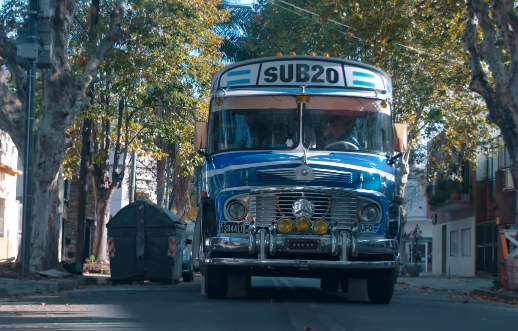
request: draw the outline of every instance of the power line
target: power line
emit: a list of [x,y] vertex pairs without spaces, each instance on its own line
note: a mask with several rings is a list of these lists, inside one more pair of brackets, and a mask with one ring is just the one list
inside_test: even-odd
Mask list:
[[[301,7],[295,5],[290,3],[283,0],[266,0],[271,4],[278,7],[295,14],[303,18],[311,20],[311,19],[293,10],[291,10],[283,6],[276,3],[278,2],[314,16],[320,19],[321,15]],[[411,50],[419,54],[424,55],[429,55],[427,51],[425,51],[409,46],[399,43],[395,43],[395,45]],[[355,28],[331,19],[327,19],[327,21],[354,31],[359,31]],[[463,63],[460,61],[447,58],[440,56],[441,59],[459,64]],[[365,40],[354,35],[351,37],[360,41],[365,42]],[[341,31],[342,30],[333,29],[333,31],[337,31],[345,36],[345,32]],[[331,29],[333,28],[323,24],[324,28]]]

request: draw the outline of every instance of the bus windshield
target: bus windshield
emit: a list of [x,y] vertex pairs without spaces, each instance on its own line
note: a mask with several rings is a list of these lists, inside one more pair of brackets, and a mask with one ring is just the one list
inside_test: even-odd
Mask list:
[[367,111],[362,111],[306,109],[303,115],[303,141],[304,147],[310,150],[333,151],[359,151],[379,153],[391,153],[392,146],[391,121],[390,115],[381,112]]
[[220,110],[212,113],[209,128],[209,137],[208,152],[211,153],[234,150],[288,150],[295,149],[299,144],[300,111],[295,108],[293,109],[242,109]]

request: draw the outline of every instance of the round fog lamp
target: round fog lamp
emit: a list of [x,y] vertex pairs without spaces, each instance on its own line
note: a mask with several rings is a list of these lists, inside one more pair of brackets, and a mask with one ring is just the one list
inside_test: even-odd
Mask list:
[[319,235],[323,235],[327,233],[329,229],[329,226],[327,222],[323,220],[318,220],[314,223],[313,228],[314,232]]
[[227,207],[227,211],[229,216],[234,220],[241,220],[245,217],[246,213],[246,208],[244,204],[241,202],[236,200],[231,202],[230,202]]
[[291,220],[284,218],[285,219],[280,219],[277,223],[277,227],[278,231],[284,234],[291,232],[293,228],[293,225]]
[[376,221],[377,217],[378,219],[379,212],[377,207],[371,204],[370,204],[363,206],[360,212],[360,216],[363,221],[370,222]]
[[311,226],[311,223],[309,219],[305,217],[300,217],[296,220],[295,225],[296,229],[301,232],[305,232],[309,230]]

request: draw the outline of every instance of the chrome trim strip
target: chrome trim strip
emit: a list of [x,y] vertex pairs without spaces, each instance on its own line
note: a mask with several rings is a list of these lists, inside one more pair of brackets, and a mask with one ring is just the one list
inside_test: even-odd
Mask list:
[[[248,241],[248,248],[249,254],[255,254],[256,252],[256,235],[257,229],[255,224],[252,225],[251,224],[249,229],[250,229]],[[237,239],[241,239],[239,238],[234,238]]]
[[260,229],[259,232],[259,259],[263,260],[266,259],[266,252],[267,242],[266,244],[267,238],[267,234],[265,229]]
[[331,253],[333,257],[336,257],[338,254],[339,247],[338,236],[338,227],[334,226],[333,226],[331,230]]
[[276,260],[272,259],[264,260],[255,259],[207,258],[204,264],[211,265],[240,266],[247,267],[283,267],[306,268],[318,268],[341,269],[391,269],[396,268],[396,261],[378,261],[374,262],[370,261],[332,261],[310,260]]
[[341,234],[341,248],[340,261],[347,261],[349,260],[349,256],[348,251],[350,247],[350,240],[348,231],[342,231]]
[[276,235],[277,229],[275,225],[271,225],[269,228],[269,252],[271,255],[275,255],[277,245],[276,244]]
[[[274,235],[272,241],[272,235],[265,236],[265,244],[272,255],[278,252],[287,252],[287,247],[286,240],[290,239],[295,240],[314,239],[318,239],[320,243],[317,253],[328,253],[332,256],[337,256],[339,252],[341,253],[342,241],[337,228],[333,228],[330,236],[326,237],[306,236],[282,236]],[[354,239],[354,229],[351,241],[349,238],[351,246],[348,252],[351,256],[356,257],[360,254],[398,254],[399,245],[397,239],[391,239],[378,237],[372,238],[360,238]],[[251,226],[251,233],[248,238],[232,237],[218,237],[206,238],[211,244],[205,248],[209,251],[220,251],[247,252],[251,254],[257,254],[257,245],[260,244],[260,239],[256,235],[255,226]],[[271,252],[273,247],[274,253]],[[311,252],[306,253],[311,254]]]
[[359,252],[359,238],[358,240],[359,234],[359,229],[357,223],[351,230],[351,256],[353,257],[357,257]]

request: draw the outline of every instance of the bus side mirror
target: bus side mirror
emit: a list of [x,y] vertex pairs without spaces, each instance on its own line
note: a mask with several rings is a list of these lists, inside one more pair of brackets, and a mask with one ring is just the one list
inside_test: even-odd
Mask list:
[[408,140],[407,125],[405,124],[397,123],[395,124],[394,125],[394,151],[399,152],[406,152],[408,149]]
[[194,145],[195,149],[200,150],[202,150],[206,149],[207,143],[207,122],[196,122],[195,127],[195,138]]

